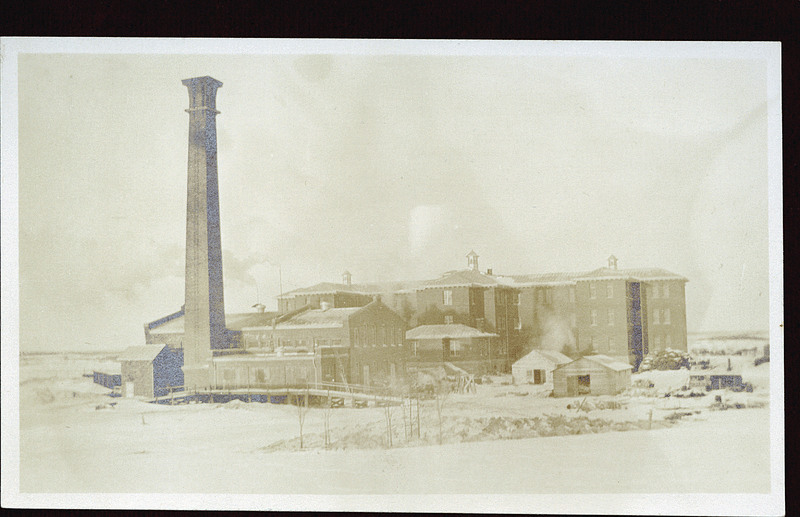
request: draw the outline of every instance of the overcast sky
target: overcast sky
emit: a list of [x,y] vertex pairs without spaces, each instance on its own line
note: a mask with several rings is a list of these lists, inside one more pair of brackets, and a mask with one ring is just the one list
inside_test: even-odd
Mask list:
[[143,342],[143,324],[179,309],[183,302],[188,96],[181,79],[208,74],[224,83],[217,96],[218,153],[226,312],[247,312],[257,300],[275,308],[281,266],[283,291],[326,281],[338,282],[346,268],[356,282],[433,278],[446,271],[466,267],[466,252],[477,251],[482,269],[511,274],[595,269],[616,254],[621,268],[660,267],[689,277],[686,300],[689,331],[766,329],[768,324],[767,139],[766,62],[761,60],[508,56],[427,56],[269,55],[265,56],[57,55],[19,56],[19,156],[21,348],[119,348]]

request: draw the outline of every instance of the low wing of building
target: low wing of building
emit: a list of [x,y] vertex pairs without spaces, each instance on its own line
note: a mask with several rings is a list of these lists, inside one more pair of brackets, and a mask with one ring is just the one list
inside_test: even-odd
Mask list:
[[483,331],[461,324],[445,324],[443,325],[425,325],[419,326],[406,332],[406,338],[409,343],[410,351],[409,361],[411,366],[418,369],[435,368],[450,363],[470,373],[477,374],[483,374],[493,372],[502,368],[505,363],[504,347],[494,345],[493,341],[499,338],[497,334]]

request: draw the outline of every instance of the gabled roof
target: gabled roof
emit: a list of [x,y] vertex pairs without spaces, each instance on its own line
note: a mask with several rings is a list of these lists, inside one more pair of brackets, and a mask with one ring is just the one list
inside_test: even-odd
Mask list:
[[586,272],[556,272],[554,273],[535,274],[523,275],[514,275],[510,278],[513,278],[515,282],[521,286],[526,285],[545,285],[568,284],[572,284],[579,278],[587,274]]
[[598,363],[608,368],[612,369],[616,371],[620,371],[633,368],[630,364],[614,359],[605,355],[597,354],[599,355],[586,356],[582,358]]
[[491,276],[483,274],[477,271],[471,270],[460,270],[451,272],[446,274],[440,278],[425,282],[419,288],[432,287],[476,286],[493,286],[501,283]]
[[153,361],[164,348],[166,344],[150,344],[144,345],[132,346],[126,349],[118,358],[119,361]]
[[241,330],[248,327],[254,327],[267,325],[273,319],[279,316],[280,312],[257,312],[254,313],[226,314],[226,328],[233,330]]
[[277,323],[275,327],[276,330],[286,329],[315,328],[342,328],[351,315],[363,309],[363,307],[348,308],[311,309],[298,313],[291,317]]
[[578,280],[611,279],[618,278],[622,279],[643,280],[673,280],[688,281],[688,279],[682,276],[663,269],[657,268],[625,269],[618,270],[606,267],[602,267],[585,274],[578,278]]
[[428,288],[483,286],[498,286],[521,287],[574,284],[578,281],[609,279],[627,279],[640,281],[677,280],[687,282],[687,278],[660,268],[618,269],[602,267],[591,271],[567,272],[555,272],[539,274],[513,275],[489,275],[470,269],[447,272],[437,279],[422,281],[403,281],[372,284],[344,284],[324,282],[310,287],[297,289],[283,294],[277,298],[292,298],[296,296],[316,294],[331,294],[340,292],[370,295],[411,291]]
[[412,340],[431,339],[442,339],[446,338],[455,339],[460,339],[484,337],[497,337],[497,334],[482,332],[474,328],[461,324],[446,324],[444,325],[425,325],[419,326],[406,332],[406,339]]
[[535,361],[542,358],[556,365],[566,364],[572,362],[573,360],[567,356],[556,351],[544,350],[533,350],[514,363],[514,365],[522,365],[528,362]]
[[338,292],[347,292],[365,294],[369,294],[371,293],[361,291],[360,286],[353,284],[349,285],[342,283],[322,282],[312,286],[293,290],[278,296],[279,299],[284,298],[292,298],[299,295],[310,294],[330,294]]
[[[265,326],[274,318],[281,314],[278,312],[251,312],[247,313],[229,313],[225,314],[226,329],[238,331],[246,327],[252,327]],[[181,314],[157,325],[151,324],[149,331],[155,334],[179,334],[184,333],[185,314]]]
[[351,284],[324,282],[309,287],[296,289],[292,291],[285,293],[276,298],[280,299],[294,298],[295,296],[346,293],[360,294],[370,296],[407,290],[412,290],[425,282],[419,281],[396,281],[373,284]]

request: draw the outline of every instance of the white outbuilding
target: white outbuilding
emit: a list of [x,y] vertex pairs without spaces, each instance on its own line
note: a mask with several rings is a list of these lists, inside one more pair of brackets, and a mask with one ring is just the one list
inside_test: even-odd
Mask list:
[[512,375],[514,384],[552,384],[552,375],[555,368],[563,364],[569,363],[573,360],[565,355],[555,351],[541,350],[533,350],[512,365]]

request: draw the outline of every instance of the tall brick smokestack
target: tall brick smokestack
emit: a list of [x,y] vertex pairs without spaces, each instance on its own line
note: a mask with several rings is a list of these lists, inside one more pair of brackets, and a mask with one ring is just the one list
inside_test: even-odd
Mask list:
[[215,100],[217,89],[222,86],[221,82],[207,76],[183,80],[182,84],[188,88],[190,107],[186,110],[189,114],[187,209],[186,228],[185,299],[184,369],[184,384],[189,388],[203,388],[211,385],[210,363],[213,349],[225,348],[227,344],[225,324],[217,167],[217,149]]

